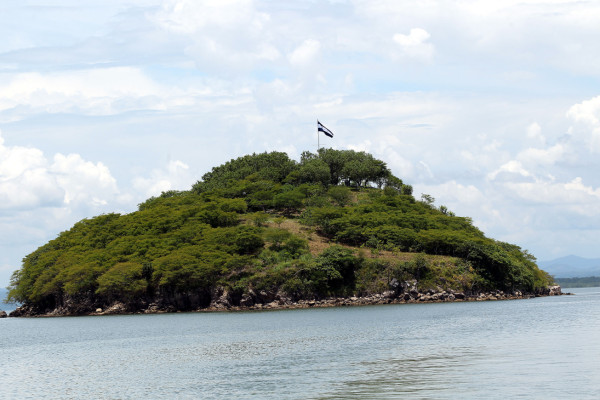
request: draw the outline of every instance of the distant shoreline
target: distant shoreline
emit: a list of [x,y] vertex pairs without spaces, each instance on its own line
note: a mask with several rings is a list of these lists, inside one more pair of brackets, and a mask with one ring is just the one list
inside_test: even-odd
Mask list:
[[588,277],[584,277],[562,278],[555,278],[556,283],[560,285],[561,287],[565,288],[588,287],[600,287],[600,276],[590,276]]

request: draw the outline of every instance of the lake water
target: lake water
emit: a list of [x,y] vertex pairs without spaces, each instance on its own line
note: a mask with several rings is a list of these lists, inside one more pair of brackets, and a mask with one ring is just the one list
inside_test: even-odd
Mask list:
[[578,295],[512,301],[403,305],[234,313],[183,313],[177,314],[0,320],[0,399],[82,399],[372,399],[453,399],[458,398],[597,399],[600,393],[600,288],[570,289]]

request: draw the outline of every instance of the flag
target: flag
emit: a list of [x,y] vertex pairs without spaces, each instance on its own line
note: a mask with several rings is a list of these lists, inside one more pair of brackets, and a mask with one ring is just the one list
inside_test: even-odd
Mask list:
[[327,136],[331,138],[333,138],[334,135],[332,131],[331,131],[318,121],[317,120],[318,127],[318,131],[321,132],[322,132]]

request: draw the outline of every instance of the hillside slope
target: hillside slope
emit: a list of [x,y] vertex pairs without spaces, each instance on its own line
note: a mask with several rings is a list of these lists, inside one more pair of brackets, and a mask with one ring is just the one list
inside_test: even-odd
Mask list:
[[472,294],[493,291],[534,293],[548,286],[552,279],[537,267],[534,257],[517,246],[487,238],[468,218],[458,217],[444,207],[436,208],[428,195],[418,202],[412,195],[412,188],[391,174],[385,163],[363,152],[323,149],[317,154],[304,152],[300,162],[291,161],[285,153],[273,152],[244,156],[212,169],[189,191],[164,193],[139,205],[138,211],[126,215],[110,214],[83,220],[24,258],[23,267],[12,275],[9,299],[23,303],[17,315],[53,314],[57,315],[84,314],[117,306],[121,311],[160,310],[194,310],[219,305],[244,307],[278,301],[318,300],[330,297],[367,296],[391,291],[398,296],[407,288]]

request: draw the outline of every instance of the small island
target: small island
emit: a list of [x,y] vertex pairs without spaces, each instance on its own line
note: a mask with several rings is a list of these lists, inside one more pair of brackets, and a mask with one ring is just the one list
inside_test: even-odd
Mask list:
[[320,149],[317,153],[303,152],[300,161],[291,160],[286,153],[276,152],[247,155],[213,168],[188,191],[169,191],[140,203],[137,211],[123,215],[114,213],[83,220],[25,257],[21,268],[13,273],[7,300],[22,304],[9,316],[50,316],[191,311],[264,309],[418,302],[513,299],[562,293],[549,274],[538,268],[532,255],[518,246],[488,238],[466,217],[457,216],[444,206],[435,206],[432,196],[413,197],[411,186],[392,174],[386,164],[367,153],[348,150]]

